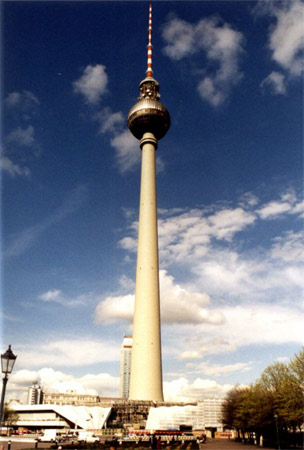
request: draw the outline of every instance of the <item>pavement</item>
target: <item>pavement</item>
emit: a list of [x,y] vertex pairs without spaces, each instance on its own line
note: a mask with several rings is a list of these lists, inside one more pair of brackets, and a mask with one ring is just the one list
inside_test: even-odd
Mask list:
[[[255,450],[253,449],[259,450],[261,447],[253,445],[240,443],[233,440],[225,439],[207,439],[207,442],[199,446],[200,450]],[[33,440],[16,438],[18,439],[11,439],[10,450],[16,450],[35,449],[35,444]],[[8,440],[1,438],[0,441],[0,450],[8,450]],[[38,450],[46,449],[50,448],[53,444],[43,442],[45,443],[39,443]],[[119,450],[121,448],[119,445],[115,448]],[[270,447],[262,447],[265,449],[270,449]],[[189,447],[185,446],[182,446],[183,449]],[[140,445],[137,446],[138,450],[140,449]],[[281,447],[281,450],[287,450],[285,449]],[[133,447],[136,448],[136,446]]]

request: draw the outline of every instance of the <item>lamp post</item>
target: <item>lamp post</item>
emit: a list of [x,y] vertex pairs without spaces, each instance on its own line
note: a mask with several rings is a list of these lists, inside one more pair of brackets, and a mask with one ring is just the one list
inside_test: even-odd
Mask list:
[[7,348],[6,352],[1,355],[1,366],[2,372],[4,375],[3,379],[3,383],[1,399],[0,421],[0,430],[1,430],[4,411],[4,402],[6,387],[8,380],[8,375],[11,374],[17,357],[12,351],[11,349],[11,345],[9,345],[8,350]]
[[277,440],[278,446],[278,450],[280,450],[280,444],[279,435],[278,422],[277,418],[278,420],[278,415],[276,414],[274,414],[274,417],[276,426]]

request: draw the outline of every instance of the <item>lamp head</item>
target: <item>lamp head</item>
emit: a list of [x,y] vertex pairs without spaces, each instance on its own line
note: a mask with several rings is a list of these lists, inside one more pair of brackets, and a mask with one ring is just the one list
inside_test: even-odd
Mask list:
[[6,375],[11,373],[13,369],[17,356],[15,355],[14,354],[11,349],[11,345],[9,345],[8,350],[7,348],[6,352],[1,355],[1,363],[2,373]]

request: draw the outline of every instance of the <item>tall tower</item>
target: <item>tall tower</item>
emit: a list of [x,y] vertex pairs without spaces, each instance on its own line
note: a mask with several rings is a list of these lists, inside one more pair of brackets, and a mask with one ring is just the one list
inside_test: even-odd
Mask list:
[[128,118],[128,126],[133,135],[140,140],[140,146],[142,154],[138,241],[134,318],[133,325],[133,340],[131,370],[130,391],[129,399],[134,400],[142,400],[163,401],[161,346],[160,318],[159,277],[157,216],[155,154],[159,140],[165,135],[170,126],[170,116],[164,105],[160,102],[159,83],[153,78],[152,61],[152,5],[149,5],[149,18],[146,78],[139,84],[140,96],[136,104],[131,108]]
[[120,355],[120,397],[125,398],[129,398],[130,382],[131,366],[132,344],[132,336],[125,335],[122,343]]
[[35,380],[30,388],[29,386],[28,393],[28,404],[31,405],[38,404],[42,404],[43,396],[43,392],[41,386],[37,384],[39,383],[36,381]]

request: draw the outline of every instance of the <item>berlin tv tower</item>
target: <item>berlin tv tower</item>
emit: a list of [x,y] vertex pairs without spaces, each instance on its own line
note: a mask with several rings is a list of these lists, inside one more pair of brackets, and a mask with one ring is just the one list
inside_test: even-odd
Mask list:
[[131,368],[130,391],[129,400],[142,400],[163,401],[160,314],[159,277],[157,219],[156,185],[155,154],[159,140],[165,135],[170,126],[170,116],[164,105],[160,102],[159,83],[153,78],[152,61],[152,5],[149,5],[149,18],[146,78],[139,84],[140,96],[136,104],[131,108],[128,118],[128,126],[133,135],[140,140],[140,146],[142,154],[138,241],[136,279],[134,320],[133,325],[133,338]]

